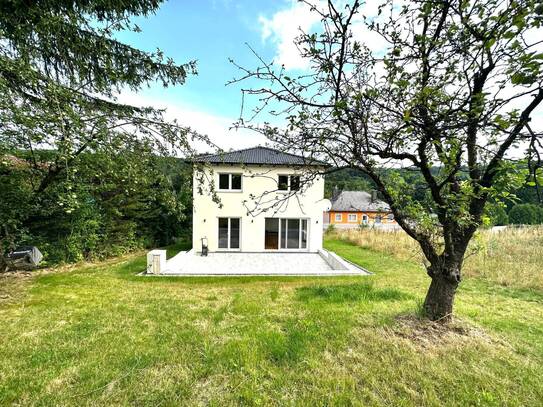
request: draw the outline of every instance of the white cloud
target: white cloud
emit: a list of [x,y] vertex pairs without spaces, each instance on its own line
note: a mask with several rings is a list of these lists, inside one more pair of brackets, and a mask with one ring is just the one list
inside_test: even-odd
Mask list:
[[[156,108],[166,109],[165,118],[169,120],[177,119],[178,123],[183,126],[188,126],[202,135],[207,135],[212,142],[219,147],[225,150],[246,148],[258,145],[263,145],[267,141],[265,137],[255,132],[244,129],[237,130],[231,128],[236,118],[227,117],[214,114],[188,107],[182,104],[175,104],[166,102],[131,92],[122,92],[118,97],[119,102],[129,104],[135,106],[150,106]],[[193,147],[199,152],[205,152],[210,151],[210,147],[202,142],[196,142]]]
[[[292,0],[287,3],[285,8],[278,11],[270,17],[260,15],[258,19],[261,30],[261,37],[263,42],[270,41],[276,46],[275,62],[284,65],[288,69],[308,69],[311,61],[302,57],[295,43],[295,39],[303,32],[308,32],[316,28],[315,25],[320,22],[321,16],[316,12],[311,10],[307,4]],[[363,18],[376,19],[379,1],[368,0],[361,7],[351,23],[351,27],[354,39],[363,43],[375,52],[383,52],[389,44],[379,35],[369,30]],[[315,6],[323,10],[326,10],[326,3],[320,0],[315,2]],[[345,7],[339,3],[338,8]]]
[[276,45],[276,50],[275,63],[284,64],[287,69],[305,69],[309,67],[309,61],[301,57],[299,51],[294,42],[296,37],[300,35],[302,31],[307,32],[321,19],[318,14],[311,11],[308,6],[295,0],[291,0],[288,7],[277,12],[269,18],[262,15],[259,16],[258,21],[261,27],[261,37],[264,42],[269,40]]

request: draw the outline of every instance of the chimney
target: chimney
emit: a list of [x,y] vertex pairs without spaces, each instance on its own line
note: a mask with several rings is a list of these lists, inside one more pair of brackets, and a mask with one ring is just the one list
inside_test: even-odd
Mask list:
[[371,203],[375,203],[377,200],[377,191],[375,190],[371,190]]
[[332,192],[331,200],[334,200],[338,198],[340,192],[338,187],[336,186],[338,185],[334,185]]

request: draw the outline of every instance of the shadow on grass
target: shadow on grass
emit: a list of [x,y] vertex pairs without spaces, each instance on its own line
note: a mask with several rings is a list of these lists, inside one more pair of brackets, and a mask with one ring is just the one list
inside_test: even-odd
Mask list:
[[375,289],[371,283],[357,283],[347,285],[329,285],[325,286],[321,285],[301,287],[297,291],[297,298],[302,301],[312,301],[317,300],[333,303],[338,303],[364,301],[389,301],[409,299],[413,297],[399,290],[390,288],[382,289]]

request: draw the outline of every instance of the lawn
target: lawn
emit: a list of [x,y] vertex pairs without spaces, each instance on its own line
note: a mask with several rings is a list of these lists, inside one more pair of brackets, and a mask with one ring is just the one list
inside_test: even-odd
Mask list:
[[0,404],[79,405],[383,405],[508,405],[517,406],[540,405],[543,395],[543,290],[507,287],[482,278],[473,277],[462,284],[457,298],[455,323],[447,329],[416,319],[429,280],[417,263],[334,238],[327,239],[326,247],[376,273],[370,277],[298,278],[177,278],[136,276],[145,266],[144,256],[131,256],[95,265],[88,265],[41,275],[26,280],[0,279]]

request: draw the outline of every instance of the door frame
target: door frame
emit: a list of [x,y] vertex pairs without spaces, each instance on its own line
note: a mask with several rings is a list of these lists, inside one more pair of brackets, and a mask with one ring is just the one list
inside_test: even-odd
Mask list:
[[[269,218],[264,218],[264,251],[269,252],[305,252],[309,251],[310,245],[310,218],[290,217],[280,217],[278,218],[273,217]],[[302,221],[306,220],[306,248],[297,247],[299,248],[282,248],[281,244],[282,220],[286,220],[287,230],[288,234],[288,219],[293,220],[297,220],[301,223],[299,225],[298,238],[299,246],[301,246],[302,240]],[[278,219],[278,249],[266,249],[265,247],[266,238],[266,234],[265,223],[266,219]],[[285,244],[288,239],[287,235],[285,235]]]

